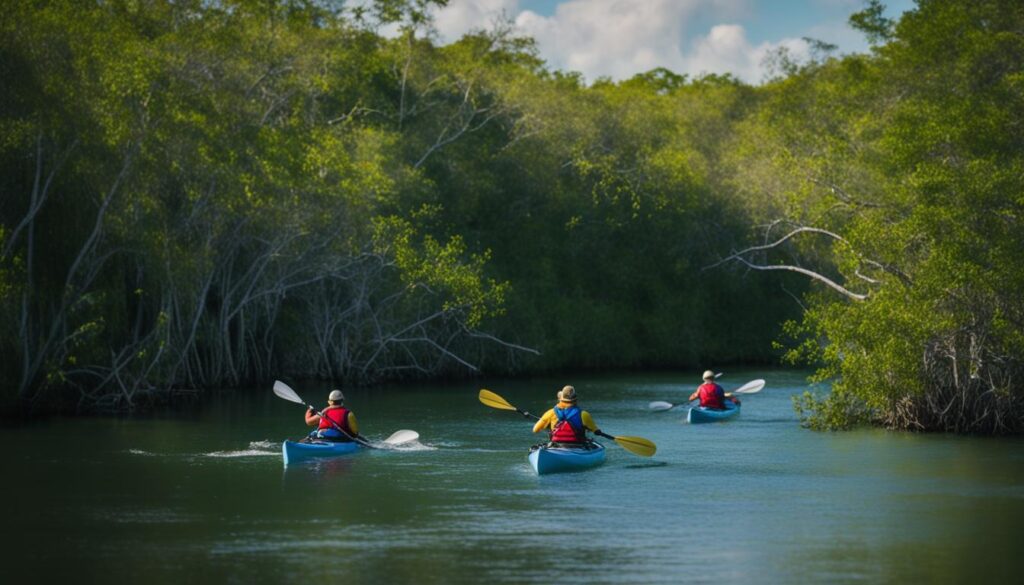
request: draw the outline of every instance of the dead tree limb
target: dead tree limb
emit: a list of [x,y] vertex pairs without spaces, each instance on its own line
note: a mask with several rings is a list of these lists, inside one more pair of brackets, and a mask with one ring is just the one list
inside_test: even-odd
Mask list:
[[[770,243],[746,248],[702,269],[707,270],[731,261],[737,261],[754,270],[780,270],[796,272],[823,283],[851,299],[859,301],[865,300],[869,295],[855,292],[818,272],[794,265],[786,264],[765,265],[752,263],[745,256],[753,252],[764,251],[776,248],[797,235],[804,233],[812,233],[821,234],[841,242],[848,243],[842,236],[825,229],[807,226],[801,226],[791,231],[775,241]],[[866,262],[881,267],[879,263],[871,261]],[[874,280],[861,276],[865,280],[871,281]]]
[[854,300],[862,301],[866,299],[868,295],[853,292],[820,273],[794,265],[757,265],[752,263],[741,257],[735,259],[748,267],[755,270],[783,270],[796,272],[810,277],[823,283],[844,295]]

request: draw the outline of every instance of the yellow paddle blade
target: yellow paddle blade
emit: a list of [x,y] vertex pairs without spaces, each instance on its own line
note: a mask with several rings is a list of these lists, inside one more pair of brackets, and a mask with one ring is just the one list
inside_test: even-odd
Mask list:
[[509,410],[515,411],[516,408],[499,395],[486,389],[481,389],[479,393],[479,399],[483,404],[496,409]]
[[655,454],[657,448],[655,444],[649,440],[641,437],[623,436],[618,436],[613,440],[618,444],[625,449],[640,456],[649,457]]

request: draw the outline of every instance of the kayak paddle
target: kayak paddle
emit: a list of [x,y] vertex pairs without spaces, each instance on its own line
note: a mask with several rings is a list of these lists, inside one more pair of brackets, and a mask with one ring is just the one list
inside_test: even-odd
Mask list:
[[493,392],[482,388],[479,393],[479,400],[484,404],[490,407],[503,410],[510,410],[515,411],[527,418],[538,421],[540,417],[519,409],[500,396]]
[[[726,393],[727,397],[733,395],[753,394],[761,391],[765,385],[765,380],[761,379],[757,379],[749,382],[737,389]],[[662,401],[653,401],[648,404],[651,411],[666,411],[682,404],[687,404],[692,401],[675,404]]]
[[[598,430],[593,434],[612,440],[628,451],[641,456],[650,457],[656,452],[656,445],[649,440],[641,437],[623,436],[616,437]],[[527,418],[539,421],[540,417],[519,409],[500,396],[493,392],[482,388],[479,393],[479,400],[487,406],[498,409],[515,411]]]
[[[333,427],[350,439],[368,448],[380,448],[371,444],[362,437],[358,435],[354,436],[348,433],[332,420],[325,417],[322,412],[311,405],[305,403],[291,387],[280,381],[275,381],[273,388],[273,392],[279,397],[288,401],[304,405],[311,409],[324,420],[330,422]],[[415,440],[420,436],[417,432],[410,430],[398,430],[382,442],[390,446],[411,442]]]
[[649,457],[655,454],[656,450],[656,445],[651,441],[642,437],[626,436],[613,436],[598,430],[595,434],[614,441],[626,450],[643,457]]

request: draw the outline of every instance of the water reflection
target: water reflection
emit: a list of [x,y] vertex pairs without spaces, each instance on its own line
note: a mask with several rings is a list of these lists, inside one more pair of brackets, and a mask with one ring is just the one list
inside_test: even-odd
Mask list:
[[297,464],[285,466],[283,474],[286,480],[290,477],[301,477],[302,481],[325,479],[336,479],[353,472],[357,467],[359,458],[364,453],[354,453],[344,456],[308,461]]

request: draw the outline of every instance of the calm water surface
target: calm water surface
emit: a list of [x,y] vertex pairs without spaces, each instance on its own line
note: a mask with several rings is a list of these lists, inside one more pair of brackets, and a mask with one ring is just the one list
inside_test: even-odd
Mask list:
[[[1024,565],[1024,441],[911,435],[872,431],[821,435],[798,427],[789,398],[804,389],[800,373],[748,370],[728,373],[721,381],[728,390],[756,377],[769,380],[764,392],[747,397],[739,419],[712,425],[686,425],[684,408],[658,414],[647,411],[649,400],[681,401],[697,383],[697,372],[391,388],[347,393],[366,436],[379,441],[402,427],[420,432],[420,444],[399,451],[371,451],[316,464],[282,468],[280,442],[303,435],[302,407],[275,398],[269,388],[223,396],[197,413],[170,418],[61,420],[25,428],[0,430],[9,454],[0,492],[3,497],[2,582],[291,583],[566,583],[1019,582]],[[655,458],[639,458],[610,443],[607,464],[589,472],[536,477],[526,461],[531,424],[514,413],[488,409],[475,399],[479,387],[489,387],[523,409],[539,413],[552,405],[555,392],[565,383],[575,383],[584,405],[606,433],[645,436],[659,445]],[[306,399],[320,403],[329,387],[294,385]]]

